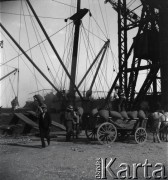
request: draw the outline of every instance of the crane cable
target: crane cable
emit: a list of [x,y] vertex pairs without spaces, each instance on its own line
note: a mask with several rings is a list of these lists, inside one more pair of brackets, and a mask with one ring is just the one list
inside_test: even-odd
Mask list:
[[[51,77],[54,77],[48,65],[45,57],[39,42],[38,39],[37,33],[38,34],[41,41],[42,41],[42,39],[38,30],[35,24],[33,18],[32,20],[32,16],[31,18],[32,26],[34,30],[37,42],[38,42],[40,50],[42,54],[44,60],[47,67],[47,70],[50,71],[49,73]],[[48,53],[44,44],[45,43],[42,43],[46,52],[46,54],[47,54],[49,59],[51,63],[53,68],[55,71],[56,73],[56,71],[50,57]],[[30,12],[27,4],[26,3],[27,9],[30,15]],[[54,84],[58,86],[58,84],[56,84],[56,80],[54,79],[55,84],[54,82]]]
[[[15,51],[17,54],[18,52],[11,43],[6,37],[2,31],[1,33],[3,36],[11,46]],[[25,62],[23,58],[21,57],[23,56],[20,56],[22,60],[26,66],[32,74],[34,77],[34,74],[29,67]],[[37,78],[39,84],[40,84],[43,89],[44,87],[43,86]],[[2,63],[4,64],[1,64],[1,66],[4,65],[6,65],[6,63]]]
[[108,38],[108,34],[105,22],[104,17],[102,11],[102,9],[100,5],[100,1],[98,0],[99,7],[101,14],[101,15],[103,22],[106,34],[107,39]]
[[[21,0],[22,9],[24,18],[24,21],[26,29],[26,33],[28,42],[29,48],[30,49],[30,42],[29,37],[27,25],[25,17],[24,9],[23,8],[23,4]],[[33,65],[33,69],[35,78],[36,86],[37,90],[39,90],[37,80],[35,68]],[[30,54],[32,60],[33,60],[32,51],[30,50]]]

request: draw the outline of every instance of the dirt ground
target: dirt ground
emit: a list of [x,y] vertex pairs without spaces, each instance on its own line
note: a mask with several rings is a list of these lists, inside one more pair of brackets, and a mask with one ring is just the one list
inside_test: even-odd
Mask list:
[[[148,159],[148,162],[152,164],[152,167],[149,168],[149,175],[152,175],[152,171],[154,171],[156,163],[162,163],[165,167],[165,173],[168,177],[168,165],[167,161],[168,157],[168,143],[164,142],[160,143],[152,143],[152,137],[149,133],[147,142],[143,145],[135,144],[135,141],[130,139],[126,141],[117,141],[110,145],[101,145],[96,141],[92,142],[88,141],[83,132],[79,139],[71,142],[65,142],[65,136],[61,136],[61,135],[51,139],[51,145],[45,148],[41,149],[40,139],[34,136],[14,137],[0,137],[0,179],[5,180],[91,180],[95,179],[96,167],[96,158],[108,158],[107,161],[110,158],[116,158],[115,163],[111,166],[112,170],[116,172],[118,170],[121,163],[127,163],[130,167],[130,172],[132,173],[132,169],[133,163],[140,163],[144,164],[146,159]],[[138,179],[145,179],[143,173],[143,168],[139,168],[137,173]],[[107,171],[107,179],[114,179],[114,177],[111,177]]]

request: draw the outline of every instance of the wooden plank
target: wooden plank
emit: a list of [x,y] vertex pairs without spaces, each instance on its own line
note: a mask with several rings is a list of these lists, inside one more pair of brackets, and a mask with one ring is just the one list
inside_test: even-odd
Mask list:
[[[51,126],[52,124],[53,126],[58,128],[64,131],[66,131],[66,130],[65,126],[59,123],[52,120]],[[34,116],[36,116],[36,113],[33,111],[26,111],[29,113]]]
[[27,124],[31,126],[36,129],[40,129],[38,128],[38,124],[34,122],[23,114],[21,113],[15,113],[15,114],[19,119],[23,121]]
[[[59,123],[52,120],[51,126],[52,124],[53,126],[58,128],[64,131],[66,131],[66,130],[65,126]],[[34,116],[36,116],[36,113],[33,111],[26,111],[29,113]]]
[[62,130],[66,131],[66,130],[65,126],[57,122],[53,121],[52,122],[51,124],[56,127],[61,129]]
[[32,111],[28,111],[26,112],[36,117],[36,112]]
[[22,127],[22,124],[18,124],[14,125],[1,125],[0,128],[2,130],[17,129],[16,128]]

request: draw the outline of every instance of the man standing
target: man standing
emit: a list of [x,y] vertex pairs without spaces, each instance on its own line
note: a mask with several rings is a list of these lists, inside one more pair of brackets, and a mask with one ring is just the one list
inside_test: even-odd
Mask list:
[[15,98],[11,101],[12,109],[13,113],[19,106],[19,104],[17,96],[15,96]]
[[76,118],[76,115],[75,115],[73,107],[70,105],[69,105],[66,110],[65,114],[65,118],[66,132],[66,140],[67,142],[71,140],[71,136],[73,135],[73,128],[74,122],[74,118]]
[[39,124],[40,135],[42,146],[42,148],[45,148],[45,142],[44,140],[46,137],[48,145],[50,145],[50,137],[49,132],[50,134],[51,119],[47,109],[47,107],[43,102],[43,98],[39,95],[35,95],[34,98],[35,102],[37,102],[38,106],[37,111],[36,111]]
[[116,84],[115,89],[113,96],[112,95],[112,100],[115,101],[116,105],[115,103],[116,107],[115,110],[119,111],[117,112],[125,111],[125,104],[126,98],[122,89],[117,85]]

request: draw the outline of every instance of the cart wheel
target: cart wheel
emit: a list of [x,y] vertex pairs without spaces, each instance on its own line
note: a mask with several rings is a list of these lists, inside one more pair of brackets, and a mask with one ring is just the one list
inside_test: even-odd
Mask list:
[[139,144],[143,144],[147,139],[147,133],[145,129],[140,127],[141,128],[138,128],[135,132],[135,141]]
[[98,141],[102,144],[107,144],[111,143],[115,141],[117,137],[117,131],[116,127],[111,123],[108,122],[101,124],[98,129],[97,131],[97,135]]
[[87,126],[86,125],[85,133],[88,139],[92,141],[97,139],[97,134],[96,136],[97,130],[97,128],[96,127],[92,128],[92,129]]

